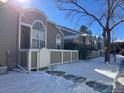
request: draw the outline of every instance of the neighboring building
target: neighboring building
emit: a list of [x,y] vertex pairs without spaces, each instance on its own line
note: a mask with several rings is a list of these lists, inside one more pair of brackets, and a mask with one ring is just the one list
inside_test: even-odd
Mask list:
[[52,49],[63,49],[64,43],[63,38],[63,34],[53,22],[48,21],[47,16],[42,12],[36,9],[32,8],[28,9],[24,9],[16,7],[9,3],[4,4],[0,5],[0,65],[5,66],[14,67],[18,64],[19,60],[19,53],[21,49],[40,49],[44,47]]
[[68,27],[58,26],[64,34],[64,43],[69,43],[69,42],[73,43],[77,43],[87,45],[92,45],[96,47],[97,47],[97,42],[98,38],[95,37],[97,36],[90,35],[90,34],[77,31],[76,31],[72,29],[66,28]]

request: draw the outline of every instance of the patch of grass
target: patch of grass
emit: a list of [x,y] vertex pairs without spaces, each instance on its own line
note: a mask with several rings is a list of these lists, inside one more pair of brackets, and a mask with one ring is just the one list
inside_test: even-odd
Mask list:
[[86,81],[87,79],[84,77],[77,77],[73,80],[75,80],[75,82],[79,82],[82,83]]
[[73,80],[78,77],[76,75],[68,74],[66,75],[65,75],[62,77],[69,80]]
[[63,76],[66,72],[60,71],[53,71],[47,70],[49,71],[44,71],[47,73],[53,75],[59,76]]
[[40,68],[39,71],[44,71],[49,69],[48,65],[47,67]]
[[112,87],[113,89],[112,85],[107,85],[93,81],[87,81],[86,84],[87,86],[91,87],[95,90],[103,93],[112,93]]

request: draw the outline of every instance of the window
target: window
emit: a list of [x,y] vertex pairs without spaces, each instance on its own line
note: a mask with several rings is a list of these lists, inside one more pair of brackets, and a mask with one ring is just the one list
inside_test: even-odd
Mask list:
[[57,33],[56,40],[56,47],[57,49],[61,49],[61,36],[58,34]]
[[21,46],[19,46],[23,49],[29,49],[30,47],[30,27],[23,25],[21,25]]
[[45,47],[45,29],[42,23],[39,22],[35,22],[33,25],[32,30],[33,28],[32,33],[32,48],[40,48]]

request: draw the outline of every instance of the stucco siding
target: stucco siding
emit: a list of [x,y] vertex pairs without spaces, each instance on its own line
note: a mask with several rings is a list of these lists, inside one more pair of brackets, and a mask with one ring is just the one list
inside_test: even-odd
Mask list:
[[[17,34],[18,28],[18,14],[16,10],[9,5],[7,4],[3,5],[1,5],[0,8],[0,64],[4,66],[6,65],[7,59],[8,59],[9,68],[10,67],[14,67],[16,66],[17,58],[17,40],[18,42],[17,36],[18,32]],[[9,54],[7,57],[7,53]]]
[[59,31],[55,25],[56,24],[53,24],[49,22],[47,24],[47,48],[52,49],[56,49],[56,38],[57,34],[60,34],[61,36],[61,41],[62,41],[61,45],[61,49],[63,49],[63,42],[64,44],[63,40],[63,36],[61,32]]

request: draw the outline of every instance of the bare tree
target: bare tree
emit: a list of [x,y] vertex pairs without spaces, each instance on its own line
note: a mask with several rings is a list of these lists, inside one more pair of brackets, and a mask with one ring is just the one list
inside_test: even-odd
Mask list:
[[[103,37],[105,48],[105,62],[110,62],[110,51],[111,35],[111,31],[117,26],[123,22],[124,22],[124,0],[56,0],[57,7],[61,10],[66,11],[67,11],[68,18],[71,18],[69,17],[76,19],[78,14],[78,21],[80,21],[80,18],[84,17],[88,17],[89,18],[91,22],[97,22],[103,30]],[[89,8],[82,4],[85,3],[85,5],[87,1],[92,1],[92,4],[96,3],[102,6],[99,9],[100,11],[91,12]],[[97,9],[97,6],[96,7]]]

